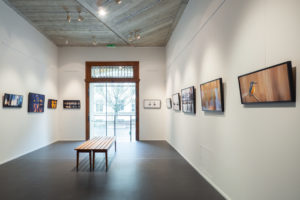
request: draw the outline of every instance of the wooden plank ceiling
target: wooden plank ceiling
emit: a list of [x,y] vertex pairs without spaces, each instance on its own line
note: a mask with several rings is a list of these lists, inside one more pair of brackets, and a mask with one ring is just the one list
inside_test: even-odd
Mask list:
[[[180,17],[189,0],[122,0],[122,4],[117,4],[115,0],[19,0],[5,0],[6,3],[34,26],[43,34],[58,46],[105,46],[108,44],[114,44],[117,46],[136,46],[140,47],[161,46],[166,45]],[[132,41],[130,39],[130,33],[136,31],[140,34],[141,39]],[[99,3],[106,12],[105,16],[98,15],[99,7]],[[78,22],[79,11],[84,21]],[[67,12],[71,18],[70,24],[67,19]]]

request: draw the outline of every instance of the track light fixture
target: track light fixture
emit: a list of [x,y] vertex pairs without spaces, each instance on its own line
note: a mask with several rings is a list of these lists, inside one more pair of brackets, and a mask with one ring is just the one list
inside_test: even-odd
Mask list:
[[122,0],[116,0],[114,1],[118,4],[121,4],[122,2]]
[[129,36],[128,41],[131,42],[136,41],[141,39],[141,36],[139,31],[138,30],[134,30],[136,31],[130,33]]
[[78,16],[77,20],[78,22],[82,22],[84,19],[82,15],[81,16],[81,12],[78,12]]
[[93,39],[92,43],[95,47],[97,44],[96,37],[95,36],[92,37]]
[[66,18],[69,23],[71,22],[71,17],[68,11],[67,13],[67,18]]

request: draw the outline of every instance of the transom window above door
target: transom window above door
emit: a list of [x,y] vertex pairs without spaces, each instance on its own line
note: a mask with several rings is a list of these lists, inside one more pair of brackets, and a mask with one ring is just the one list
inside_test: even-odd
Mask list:
[[92,66],[91,69],[91,77],[94,78],[133,78],[134,76],[134,71],[133,66]]

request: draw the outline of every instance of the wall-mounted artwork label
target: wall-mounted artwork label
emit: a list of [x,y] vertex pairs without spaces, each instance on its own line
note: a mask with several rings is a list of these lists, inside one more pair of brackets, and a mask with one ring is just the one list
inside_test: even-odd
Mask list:
[[147,109],[160,109],[161,107],[161,100],[150,99],[146,99],[145,101],[144,99],[144,108]]
[[30,112],[39,113],[44,112],[44,105],[45,99],[45,95],[37,94],[33,93],[29,93],[28,98],[28,112]]
[[171,98],[167,98],[166,101],[167,108],[170,109],[172,108],[172,99]]
[[260,103],[283,102],[290,102],[295,101],[295,96],[293,84],[292,65],[290,61],[281,64],[270,67],[244,75],[238,77],[240,89],[241,101],[242,104]]
[[80,100],[63,100],[63,108],[66,109],[80,109]]
[[178,111],[182,110],[181,109],[181,108],[180,104],[181,106],[180,101],[180,94],[178,93],[174,94],[172,96],[173,107],[173,110]]
[[56,109],[57,107],[57,100],[52,99],[48,99],[48,108],[51,109]]
[[188,113],[194,113],[196,112],[195,107],[195,89],[192,85],[192,87],[186,88],[181,90],[182,109],[183,112]]
[[9,94],[5,93],[4,95],[3,102],[3,107],[12,108],[21,108],[22,106],[23,100],[23,96],[21,95]]
[[210,111],[223,112],[224,110],[223,90],[222,78],[220,78],[215,80],[201,84],[200,87],[201,100],[202,110],[205,111]]

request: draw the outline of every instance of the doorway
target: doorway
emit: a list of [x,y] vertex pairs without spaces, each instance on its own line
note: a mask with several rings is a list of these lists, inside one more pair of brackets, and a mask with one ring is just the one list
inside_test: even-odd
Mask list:
[[133,142],[139,140],[139,62],[87,62],[86,65],[86,140],[96,137],[103,136],[115,136],[119,142]]
[[135,134],[136,105],[136,88],[135,83],[109,83],[90,83],[89,91],[90,101],[90,138],[102,136],[115,136],[119,142],[131,142],[135,141]]

